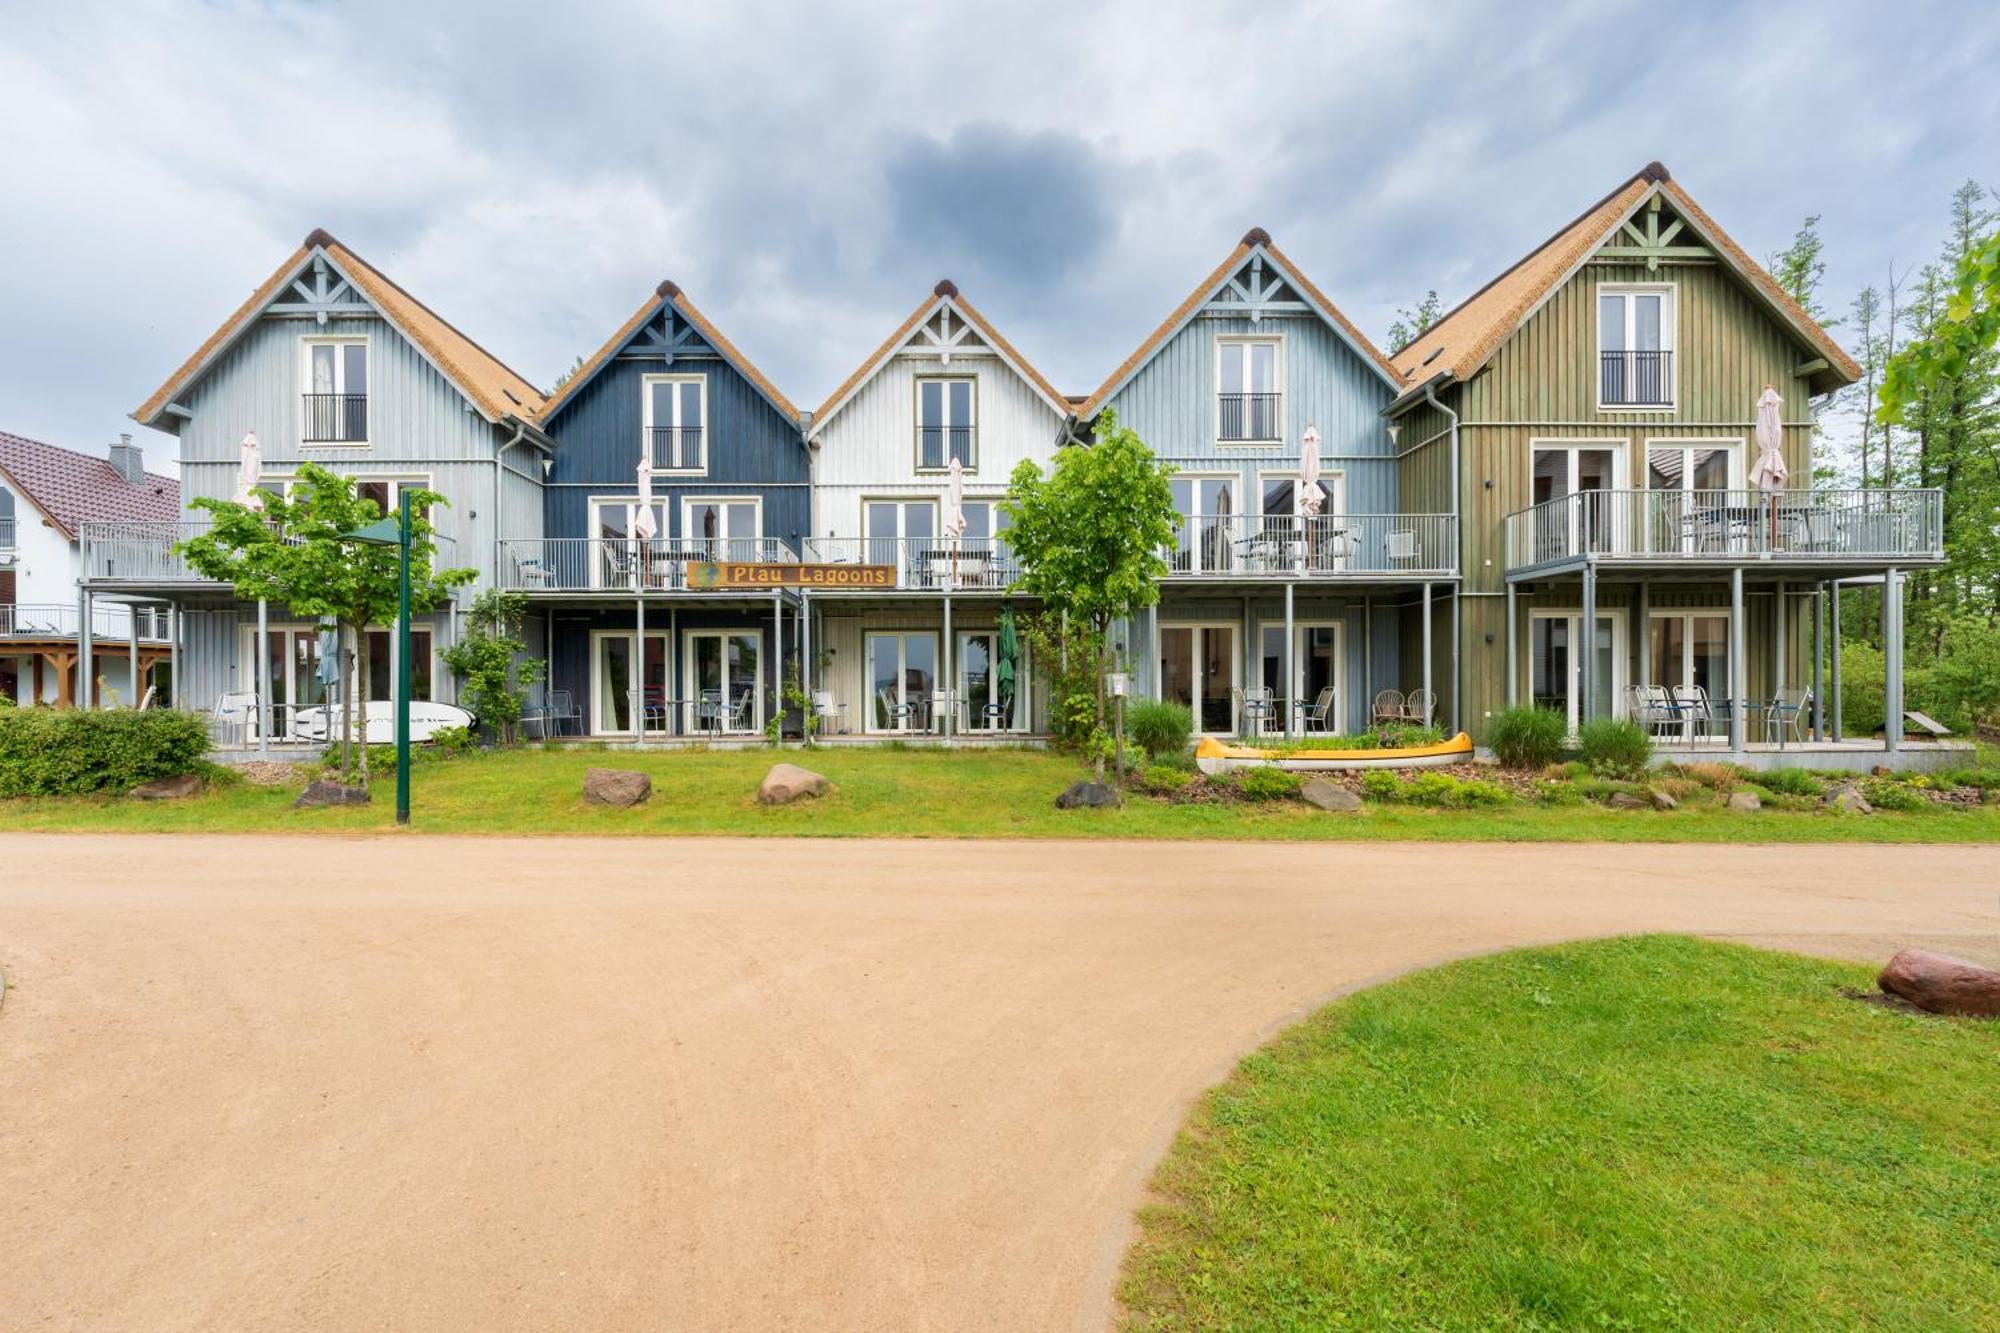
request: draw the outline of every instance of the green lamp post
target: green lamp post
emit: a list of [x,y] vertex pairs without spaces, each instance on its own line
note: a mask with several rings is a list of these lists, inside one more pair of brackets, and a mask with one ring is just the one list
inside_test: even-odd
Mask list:
[[[397,658],[395,716],[397,790],[396,819],[399,825],[410,823],[410,788],[411,600],[410,566],[413,512],[411,492],[405,491],[401,496],[399,516],[387,517],[344,535],[344,539],[372,545],[396,545],[399,549],[399,607],[397,629]],[[366,744],[366,704],[363,700],[363,744]]]

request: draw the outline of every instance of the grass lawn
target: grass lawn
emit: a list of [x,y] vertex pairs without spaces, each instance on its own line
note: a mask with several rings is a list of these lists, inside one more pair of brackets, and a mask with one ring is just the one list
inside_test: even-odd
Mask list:
[[[1327,815],[1293,801],[1264,806],[1171,804],[1137,795],[1118,811],[1057,811],[1052,798],[1083,773],[1071,758],[1038,750],[897,750],[841,749],[775,753],[769,750],[648,752],[513,751],[421,764],[414,770],[414,831],[471,834],[707,835],[1364,840],[1369,839],[1621,841],[2000,841],[2000,807],[1859,816],[1773,809],[1750,817],[1713,809],[1625,812],[1591,805],[1555,808],[1524,804],[1481,810],[1438,810],[1381,804],[1356,815]],[[267,788],[239,782],[181,802],[143,803],[111,796],[0,801],[0,826],[11,830],[317,833],[393,829],[393,776],[378,773],[374,806],[295,812],[296,787]],[[656,785],[651,802],[630,811],[587,806],[580,797],[583,772],[591,765],[643,769]],[[760,808],[753,794],[766,769],[779,759],[802,763],[825,774],[835,786],[830,796],[784,808]]]
[[2000,1023],[1918,1017],[1843,998],[1841,986],[1873,987],[1868,969],[1675,937],[1645,937],[1505,954],[1428,971],[1333,1004],[1247,1060],[1197,1111],[1162,1168],[1121,1288],[1131,1326],[1146,1329],[1963,1329],[2000,1329]]

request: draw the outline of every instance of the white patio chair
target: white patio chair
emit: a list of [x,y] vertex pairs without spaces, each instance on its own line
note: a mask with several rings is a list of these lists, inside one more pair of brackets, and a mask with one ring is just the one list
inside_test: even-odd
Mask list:
[[729,725],[732,730],[747,731],[751,729],[754,717],[754,690],[746,686],[737,698],[734,706],[729,709]]
[[247,745],[258,714],[257,695],[253,692],[226,692],[218,697],[212,708],[208,723],[209,734],[219,742]]
[[1801,742],[1804,738],[1804,728],[1812,708],[1812,695],[1809,689],[1785,688],[1778,691],[1765,713],[1765,730],[1767,743],[1781,743],[1787,739]]
[[812,694],[812,703],[818,734],[841,733],[845,731],[844,718],[845,705],[836,700],[834,693],[829,690],[815,690]]
[[1714,714],[1704,688],[1699,685],[1670,687],[1670,701],[1690,740],[1705,739],[1712,729]]

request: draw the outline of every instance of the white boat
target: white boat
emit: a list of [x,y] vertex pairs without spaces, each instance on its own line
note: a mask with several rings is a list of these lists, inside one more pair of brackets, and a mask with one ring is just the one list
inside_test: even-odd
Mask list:
[[[437,731],[448,728],[471,728],[475,720],[468,711],[455,705],[413,700],[410,705],[411,741],[419,743],[431,740]],[[290,734],[293,739],[321,743],[338,741],[341,731],[341,711],[338,705],[324,705],[296,712],[291,719]],[[395,743],[396,708],[393,701],[374,700],[365,706],[365,742],[372,745]],[[357,734],[364,733],[364,711],[357,705],[354,721]]]

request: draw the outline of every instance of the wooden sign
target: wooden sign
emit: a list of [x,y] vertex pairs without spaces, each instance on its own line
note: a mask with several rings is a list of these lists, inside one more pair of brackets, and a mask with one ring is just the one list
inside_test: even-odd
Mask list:
[[896,584],[896,568],[892,565],[724,562],[698,562],[687,565],[686,587],[698,590],[739,590],[785,588],[857,589],[864,588],[893,588]]

